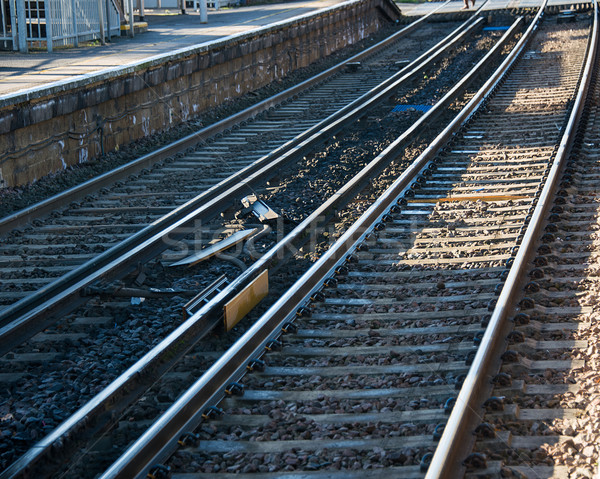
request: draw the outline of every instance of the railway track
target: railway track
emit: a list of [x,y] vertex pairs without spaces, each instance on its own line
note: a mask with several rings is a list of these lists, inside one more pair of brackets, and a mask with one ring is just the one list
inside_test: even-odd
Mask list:
[[[595,46],[597,27],[590,36],[590,16],[566,27],[552,18],[533,25],[503,66],[510,72],[499,73],[475,96],[458,117],[333,246],[217,362],[157,420],[102,477],[128,477],[149,471],[156,477],[274,477],[388,477],[456,477],[460,471],[475,474],[502,474],[502,465],[494,455],[499,443],[511,445],[504,433],[491,441],[490,456],[470,452],[473,430],[477,437],[492,438],[496,433],[492,426],[475,424],[470,416],[481,404],[477,395],[486,393],[488,379],[504,392],[511,389],[511,377],[503,371],[494,375],[486,364],[494,361],[491,335],[511,308],[515,282],[537,232],[576,122],[589,71],[585,63],[588,43]],[[544,376],[545,362],[528,361],[526,374]],[[517,331],[508,338],[515,343],[523,338]],[[549,477],[548,470],[537,468],[542,477]]]
[[[21,448],[53,428],[54,432],[44,438],[20,460],[4,473],[2,477],[12,477],[16,474],[48,474],[52,467],[62,466],[64,448],[59,445],[70,443],[77,430],[102,428],[103,421],[114,423],[127,400],[142,393],[141,384],[152,384],[154,375],[161,376],[173,366],[169,363],[173,356],[182,355],[188,350],[180,348],[183,340],[187,348],[208,331],[206,325],[190,323],[188,336],[172,339],[172,347],[155,354],[151,367],[147,351],[152,340],[155,344],[177,327],[182,321],[180,312],[182,297],[175,297],[173,301],[166,300],[154,305],[155,311],[132,311],[128,295],[125,302],[115,298],[116,290],[108,288],[83,312],[68,319],[47,332],[37,336],[24,348],[17,348],[4,358],[7,364],[21,364],[20,369],[4,375],[3,380],[10,385],[4,404],[7,408],[4,427],[13,430],[13,436],[7,439],[7,443]],[[44,454],[50,455],[50,462],[35,465],[41,468],[35,473],[27,469]],[[437,105],[441,111],[463,89],[466,81],[462,86]],[[112,457],[101,447],[93,446],[93,455],[101,455],[100,462]],[[81,407],[76,418],[67,416],[72,403]],[[170,392],[161,394],[161,398],[175,399],[177,395],[169,384]],[[335,202],[346,201],[353,189],[344,194],[335,196]],[[126,340],[119,326],[127,326],[126,335],[133,335],[133,341]],[[141,335],[153,335],[143,344],[138,344]],[[179,382],[176,374],[166,378],[167,383]],[[121,371],[125,371],[113,384],[103,389]],[[85,465],[86,474],[93,474],[89,460]],[[372,165],[366,172],[378,171],[382,165]],[[201,361],[195,368],[205,369],[210,365]],[[74,477],[83,477],[82,471],[75,468]],[[29,391],[38,389],[32,400],[28,398]],[[206,280],[197,275],[188,282]],[[173,323],[164,321],[164,316],[174,318]],[[50,407],[46,405],[50,397],[55,402]],[[95,355],[99,345],[102,355]],[[369,178],[365,172],[361,182]],[[26,420],[28,425],[24,428],[20,425]],[[150,275],[149,282],[157,281]],[[138,363],[126,370],[137,359]],[[414,126],[425,124],[418,121]],[[55,403],[61,400],[65,405]],[[80,354],[82,348],[87,352]]]
[[[55,210],[45,219],[35,219],[30,228],[13,230],[3,237],[0,271],[10,282],[4,282],[0,299],[6,307],[0,311],[1,336],[12,344],[27,338],[35,328],[39,331],[77,305],[87,300],[78,293],[85,287],[105,278],[118,279],[159,254],[177,230],[197,222],[206,222],[273,176],[274,172],[301,157],[347,122],[364,113],[357,104],[376,100],[386,88],[394,90],[394,84],[414,77],[444,51],[439,47],[432,49],[436,36],[419,28],[409,27],[364,55],[375,56],[356,71],[342,71],[342,66],[332,69],[336,75],[327,82],[303,94],[301,98],[284,102],[276,109],[260,115],[222,137],[202,143],[202,136],[185,140],[184,145],[193,140],[202,144],[194,151],[123,181],[60,210],[57,205],[73,199],[70,194],[52,203]],[[50,208],[43,203],[1,221],[5,229]],[[405,62],[398,63],[398,53],[404,58],[405,47],[416,58],[422,52],[421,58],[407,68]],[[435,29],[437,35],[455,29],[457,24]],[[206,180],[214,176],[220,182],[216,185]],[[151,157],[164,158],[165,150]],[[149,164],[151,160],[147,158],[135,163]],[[234,128],[230,121],[224,121],[228,128]],[[248,144],[253,145],[254,152],[248,151]],[[472,21],[466,28],[476,28]],[[173,204],[181,206],[173,212]],[[377,83],[379,90],[370,90]],[[177,191],[173,191],[172,184],[177,184]],[[208,189],[203,195],[197,192]],[[385,47],[385,52],[375,53]]]
[[501,359],[500,372],[511,380],[493,389],[480,416],[482,423],[489,425],[490,434],[476,441],[474,453],[484,454],[496,463],[506,477],[593,477],[597,473],[598,449],[598,345],[595,307],[598,293],[597,220],[598,134],[596,126],[600,93],[597,75],[595,72],[590,95],[583,117],[584,129],[567,161],[564,175],[549,215],[533,264],[527,271],[528,283],[521,293],[524,298],[520,312],[511,318],[514,326]]
[[[451,407],[448,390],[460,385],[474,352],[473,337],[480,341],[481,319],[486,320],[526,226],[561,137],[581,72],[589,21],[582,17],[570,33],[548,21],[541,24],[534,42],[496,94],[454,137],[453,142],[430,163],[427,150],[418,162],[430,165],[403,200],[378,225],[375,232],[347,262],[343,254],[335,259],[339,274],[321,294],[314,294],[309,317],[300,316],[287,329],[281,352],[277,339],[281,323],[264,338],[253,339],[260,352],[250,354],[249,359],[261,357],[265,344],[270,351],[261,361],[236,363],[255,370],[242,381],[247,394],[228,398],[222,405],[228,413],[221,418],[219,408],[210,408],[223,393],[222,385],[204,397],[167,444],[165,451],[179,440],[183,446],[168,463],[184,478],[186,473],[226,474],[270,474],[277,478],[287,471],[352,477],[353,468],[374,468],[373,476],[394,473],[407,477],[422,477],[436,443]],[[90,463],[107,461],[115,454],[106,450],[135,439],[155,417],[160,416],[181,391],[180,383],[194,379],[190,371],[203,371],[224,364],[228,355],[209,367],[221,355],[217,344],[211,353],[196,348],[158,385],[122,417],[108,447],[97,441],[77,465],[69,467],[65,477],[81,477]],[[544,117],[532,106],[540,103],[531,90],[545,73]],[[302,290],[283,295],[282,301],[300,301],[313,286],[309,282]],[[526,121],[510,130],[501,121],[503,114]],[[258,323],[274,317],[283,323],[290,310],[274,313],[274,306]],[[144,442],[160,425],[162,418],[134,445],[133,450],[148,447]],[[163,444],[158,452],[144,452],[146,470],[152,467],[151,457],[164,457]],[[223,379],[233,395],[241,389],[229,379]],[[206,415],[201,429],[193,433],[193,422]],[[113,477],[123,465],[121,460],[104,477]],[[413,166],[400,177],[402,182],[420,168]],[[523,130],[533,124],[535,129],[523,141]],[[481,456],[471,456],[472,466],[481,466]],[[152,473],[159,478],[165,469],[158,466]],[[121,477],[132,477],[131,469],[121,470]],[[569,54],[556,55],[558,43]],[[162,416],[168,421],[177,404]],[[491,472],[498,472],[501,466],[493,463]]]

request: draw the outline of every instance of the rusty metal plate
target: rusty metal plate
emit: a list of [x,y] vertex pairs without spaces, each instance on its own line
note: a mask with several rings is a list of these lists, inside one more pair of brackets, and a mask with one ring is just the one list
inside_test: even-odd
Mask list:
[[245,289],[239,293],[230,301],[224,306],[224,320],[225,330],[229,331],[265,297],[268,293],[268,270],[264,270],[252,283],[250,283]]

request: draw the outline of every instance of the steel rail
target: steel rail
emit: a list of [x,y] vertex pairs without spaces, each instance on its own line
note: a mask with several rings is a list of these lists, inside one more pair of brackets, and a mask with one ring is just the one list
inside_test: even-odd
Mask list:
[[457,477],[458,473],[465,468],[462,463],[472,446],[475,422],[482,417],[482,402],[489,396],[491,371],[497,371],[500,363],[499,356],[502,349],[506,347],[505,339],[513,324],[508,319],[514,312],[516,299],[521,293],[523,284],[541,232],[554,199],[554,194],[560,179],[562,169],[572,144],[588,93],[598,50],[598,4],[594,1],[594,19],[588,47],[587,58],[580,80],[578,92],[553,162],[524,236],[497,302],[473,362],[466,377],[426,475],[426,479],[441,479]]
[[[177,439],[185,432],[194,430],[201,420],[202,413],[210,406],[218,403],[224,396],[227,385],[243,376],[249,361],[261,356],[267,343],[280,335],[284,324],[294,319],[297,310],[309,300],[311,295],[320,289],[326,279],[356,248],[396,202],[417,180],[418,175],[431,163],[438,152],[491,94],[495,87],[511,66],[514,55],[509,54],[499,67],[454,119],[388,189],[330,248],[216,363],[187,391],[102,475],[100,479],[143,477],[155,463],[161,463],[177,446]],[[379,157],[395,152],[395,144],[391,144]]]
[[188,352],[196,342],[214,328],[220,317],[215,317],[215,311],[259,274],[270,266],[292,245],[302,240],[305,233],[325,215],[333,209],[339,208],[353,197],[354,193],[365,185],[374,174],[382,169],[395,157],[396,153],[421,131],[423,126],[441,113],[482,71],[490,59],[499,54],[507,42],[513,37],[520,27],[523,19],[519,17],[510,28],[486,55],[448,92],[426,113],[395,141],[387,156],[380,155],[363,168],[354,178],[301,223],[280,242],[272,248],[239,277],[138,361],[112,382],[107,387],[28,451],[0,475],[0,479],[23,477],[30,473],[35,464],[58,444],[65,445],[74,434],[93,423],[121,408],[125,395],[129,399],[142,391],[148,377],[156,378],[166,372],[175,358],[179,358]]
[[183,205],[116,245],[27,297],[0,311],[0,354],[4,354],[17,343],[22,342],[55,322],[57,317],[65,314],[88,300],[79,294],[82,289],[101,279],[122,277],[135,270],[138,264],[148,262],[170,246],[173,240],[179,239],[190,232],[190,226],[199,219],[206,221],[229,207],[235,200],[253,192],[252,188],[261,184],[272,176],[275,171],[303,156],[347,125],[364,115],[366,111],[389,96],[403,83],[419,75],[425,67],[440,58],[446,51],[464,40],[466,36],[483,24],[483,19],[472,17],[436,45],[394,75],[353,102],[279,148]]
[[[417,137],[427,123],[441,114],[467,87],[483,70],[491,58],[495,57],[506,44],[516,33],[524,21],[523,17],[519,17],[515,21],[489,52],[449,91],[428,111],[399,137],[394,142],[392,147],[388,150],[386,155],[379,155],[365,166],[349,181],[299,224],[285,237],[264,254],[245,271],[223,289],[209,302],[200,309],[195,315],[200,319],[219,321],[223,305],[241,291],[265,270],[277,265],[278,261],[289,251],[302,245],[308,238],[308,234],[333,216],[353,198],[356,192],[360,191],[371,179],[385,168],[401,151],[412,140]],[[214,318],[215,312],[218,317]]]
[[151,166],[156,163],[194,146],[199,142],[207,139],[286,101],[305,90],[323,81],[329,77],[341,71],[349,63],[361,61],[409,33],[451,1],[448,0],[437,8],[402,29],[384,40],[322,72],[290,88],[224,119],[165,146],[154,152],[144,155],[137,159],[26,208],[0,219],[0,234],[6,233],[17,227],[54,210],[59,206],[66,204],[107,186],[140,170]]

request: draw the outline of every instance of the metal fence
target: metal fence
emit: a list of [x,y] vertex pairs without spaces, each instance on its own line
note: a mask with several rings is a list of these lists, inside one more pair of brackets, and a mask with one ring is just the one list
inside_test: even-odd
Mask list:
[[10,13],[15,10],[14,9],[15,0],[1,0],[0,5],[0,19],[2,23],[0,31],[0,45],[5,49],[9,48],[16,42],[16,33],[15,16]]
[[[102,33],[109,36],[120,35],[120,21],[118,11],[112,0],[46,0],[45,4],[49,4],[46,15],[48,51],[51,51],[52,46],[63,46],[73,44],[77,46],[79,41],[83,42],[100,39]],[[100,29],[101,19],[104,27]]]
[[98,40],[120,34],[120,17],[119,12],[113,0],[0,0],[1,5],[0,11],[3,23],[0,32],[0,42],[4,42],[5,49],[10,44],[14,50],[27,51],[30,45],[35,45],[46,48],[50,52],[55,47],[70,45],[78,46],[79,42]]

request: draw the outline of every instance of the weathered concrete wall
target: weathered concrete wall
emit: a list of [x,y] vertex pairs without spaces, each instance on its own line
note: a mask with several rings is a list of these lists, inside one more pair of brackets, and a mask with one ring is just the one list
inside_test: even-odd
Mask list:
[[0,99],[0,180],[4,186],[16,186],[31,182],[45,175],[101,155],[102,147],[107,152],[140,138],[166,129],[194,117],[209,108],[263,86],[340,49],[356,42],[375,32],[380,26],[399,17],[399,11],[390,0],[353,0],[328,9],[228,39],[190,48],[125,67],[87,75],[75,81],[59,82],[43,89],[36,89]]

